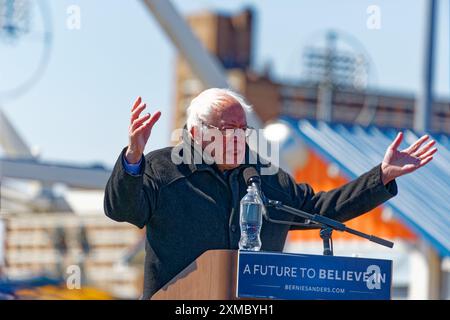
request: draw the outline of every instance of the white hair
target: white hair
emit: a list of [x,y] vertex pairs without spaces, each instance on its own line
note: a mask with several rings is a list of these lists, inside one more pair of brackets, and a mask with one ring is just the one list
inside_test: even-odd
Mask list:
[[219,108],[223,103],[226,97],[230,97],[234,99],[241,105],[245,112],[252,112],[252,106],[247,103],[243,97],[239,94],[229,89],[219,88],[212,88],[205,90],[193,99],[187,109],[187,123],[186,121],[187,129],[190,131],[192,127],[199,126],[212,113],[215,108]]

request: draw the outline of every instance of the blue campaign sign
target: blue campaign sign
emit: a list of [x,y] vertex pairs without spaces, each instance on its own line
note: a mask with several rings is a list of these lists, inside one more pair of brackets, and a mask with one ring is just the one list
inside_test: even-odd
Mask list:
[[257,298],[286,299],[290,300],[299,299],[351,300],[357,299],[368,300],[386,300],[391,298],[392,266],[392,261],[388,260],[299,254],[292,254],[269,252],[240,251],[238,256],[237,297],[246,298],[252,297]]

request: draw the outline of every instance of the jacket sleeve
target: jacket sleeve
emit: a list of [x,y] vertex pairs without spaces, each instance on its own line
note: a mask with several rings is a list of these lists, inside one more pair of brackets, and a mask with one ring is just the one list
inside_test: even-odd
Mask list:
[[122,159],[126,148],[124,148],[121,153],[114,167],[105,189],[104,202],[104,210],[107,217],[119,222],[128,222],[142,229],[147,223],[156,205],[157,193],[157,186],[153,178],[149,174],[148,165],[143,159],[140,171],[136,175],[128,173],[125,169]]
[[[295,184],[295,195],[298,201],[298,207],[302,210],[312,214],[319,214],[343,222],[353,219],[373,209],[396,195],[398,191],[396,182],[394,180],[385,185],[381,181],[381,163],[356,179],[338,188],[333,189],[327,192],[322,191],[315,193],[310,184]],[[291,230],[300,229],[302,227],[291,226]],[[296,220],[300,223],[305,221]]]

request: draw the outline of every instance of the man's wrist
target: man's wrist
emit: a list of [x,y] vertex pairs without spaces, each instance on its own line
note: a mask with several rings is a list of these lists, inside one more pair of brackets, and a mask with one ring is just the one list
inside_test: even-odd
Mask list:
[[142,156],[142,152],[135,152],[129,147],[127,147],[125,154],[126,161],[130,164],[136,164],[140,162]]
[[394,178],[390,176],[388,172],[387,165],[383,162],[381,165],[381,178],[383,185],[386,185],[393,180],[394,180]]

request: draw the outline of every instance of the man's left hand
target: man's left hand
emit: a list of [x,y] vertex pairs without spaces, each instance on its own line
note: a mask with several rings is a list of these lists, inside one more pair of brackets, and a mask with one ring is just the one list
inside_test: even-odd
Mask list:
[[385,185],[396,178],[414,171],[430,162],[433,158],[433,154],[437,151],[437,148],[431,149],[435,142],[433,139],[421,148],[421,145],[429,138],[428,134],[423,136],[407,148],[401,151],[397,150],[403,138],[403,133],[399,132],[396,138],[388,148],[385,154],[381,167],[383,184]]

